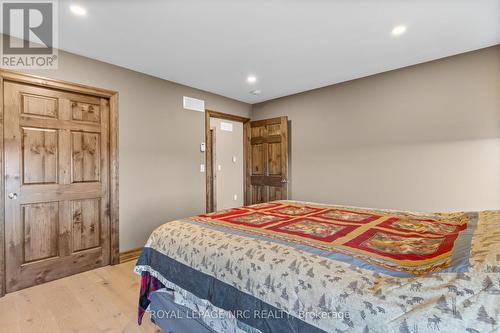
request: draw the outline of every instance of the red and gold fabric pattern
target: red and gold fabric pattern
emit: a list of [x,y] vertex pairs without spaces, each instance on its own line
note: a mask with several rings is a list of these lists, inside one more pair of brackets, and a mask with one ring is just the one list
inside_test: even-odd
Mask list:
[[294,220],[278,224],[271,227],[268,229],[274,231],[307,238],[318,240],[325,242],[331,242],[340,237],[345,236],[350,232],[356,228],[356,226],[352,226],[332,223],[330,222],[315,220],[311,218],[300,218]]
[[468,218],[447,218],[438,214],[426,216],[403,213],[354,209],[332,206],[279,202],[272,202],[233,209],[215,213],[195,216],[197,222],[247,233],[267,238],[315,248],[328,253],[336,253],[350,256],[374,265],[418,275],[425,274],[449,266],[457,238],[467,227]]
[[269,214],[259,213],[261,212],[250,212],[250,213],[228,217],[219,219],[220,220],[236,224],[259,227],[263,227],[271,224],[275,224],[277,222],[282,222],[288,220],[289,218],[282,217]]
[[328,209],[328,210],[317,213],[314,216],[324,219],[336,221],[352,222],[365,223],[370,222],[379,218],[379,215],[370,214],[358,212],[349,211],[337,209]]

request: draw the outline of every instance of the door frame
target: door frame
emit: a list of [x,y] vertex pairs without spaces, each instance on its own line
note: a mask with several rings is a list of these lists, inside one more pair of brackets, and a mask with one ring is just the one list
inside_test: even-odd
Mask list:
[[[206,212],[209,213],[214,211],[214,202],[213,171],[209,166],[213,165],[212,156],[213,148],[209,139],[210,135],[210,118],[216,118],[239,122],[243,123],[243,169],[246,173],[247,157],[247,125],[250,121],[250,118],[224,113],[207,109],[205,112],[205,142],[206,146],[205,153],[206,188]],[[242,175],[243,179],[244,193],[244,204],[247,204],[246,178],[246,174]]]
[[217,145],[216,132],[216,128],[210,125],[209,134],[209,140],[205,143],[211,147],[210,154],[211,154],[209,158],[210,164],[206,165],[206,168],[210,170],[206,172],[208,172],[211,178],[210,182],[211,186],[211,199],[212,197],[211,205],[212,203],[211,210],[213,211],[217,211],[217,174],[215,171],[215,166],[217,159],[217,151],[216,149]]
[[114,265],[119,263],[119,199],[118,192],[119,188],[118,139],[118,92],[106,89],[99,88],[52,79],[30,74],[21,73],[16,71],[0,69],[0,170],[2,175],[0,178],[0,196],[2,199],[0,203],[0,297],[5,295],[5,272],[5,211],[4,192],[5,188],[4,179],[5,172],[4,167],[4,127],[3,100],[4,82],[12,82],[32,85],[90,95],[109,99],[110,106],[109,127],[109,169],[110,178],[109,182],[110,202],[109,212],[110,218],[110,264]]

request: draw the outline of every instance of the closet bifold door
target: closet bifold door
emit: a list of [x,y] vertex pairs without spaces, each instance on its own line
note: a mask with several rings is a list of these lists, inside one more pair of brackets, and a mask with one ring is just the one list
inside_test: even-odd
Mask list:
[[4,81],[4,98],[3,111],[4,115],[5,225],[5,291],[10,292],[105,265],[110,262],[110,252],[109,137],[109,99],[25,84]]

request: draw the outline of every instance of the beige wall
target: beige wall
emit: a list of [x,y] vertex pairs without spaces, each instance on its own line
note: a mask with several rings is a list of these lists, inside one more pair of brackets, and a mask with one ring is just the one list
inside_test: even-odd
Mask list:
[[428,211],[449,210],[500,209],[500,46],[489,48],[315,90],[254,105],[252,115],[254,119],[288,115],[291,122],[291,191],[293,199],[362,206]]
[[204,155],[199,150],[199,145],[204,139],[204,114],[182,109],[182,95],[204,99],[208,109],[259,119],[287,114],[291,122],[291,195],[295,199],[364,206],[422,210],[500,209],[500,46],[486,49],[295,95],[251,106],[247,104],[72,54],[59,52],[59,69],[54,71],[36,71],[35,74],[120,91],[120,231],[121,251],[142,246],[152,230],[163,222],[203,212],[205,208],[205,174],[199,172],[199,165],[204,162]]
[[59,52],[59,70],[40,70],[33,73],[47,77],[111,89],[119,92],[119,119],[120,133],[119,137],[120,169],[120,250],[123,251],[142,246],[153,229],[164,222],[205,212],[205,173],[200,173],[200,164],[204,163],[204,154],[200,152],[199,146],[204,140],[204,113],[184,110],[182,106],[183,95],[204,99],[208,109],[249,117],[251,109],[250,105],[198,90],[69,53]]
[[[216,133],[215,146],[215,173],[216,206],[217,210],[221,210],[236,207],[243,206],[244,188],[243,147],[243,123],[214,118],[211,118],[210,123],[212,128],[215,128]],[[221,130],[221,123],[231,123],[233,127],[233,131],[225,131]],[[237,158],[233,163],[233,156]],[[236,194],[236,200],[233,199]]]

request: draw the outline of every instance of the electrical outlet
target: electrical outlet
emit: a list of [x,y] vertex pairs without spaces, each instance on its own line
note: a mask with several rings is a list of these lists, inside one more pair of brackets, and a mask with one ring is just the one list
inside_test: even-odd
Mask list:
[[233,197],[234,201],[237,201],[237,196],[235,193]]

